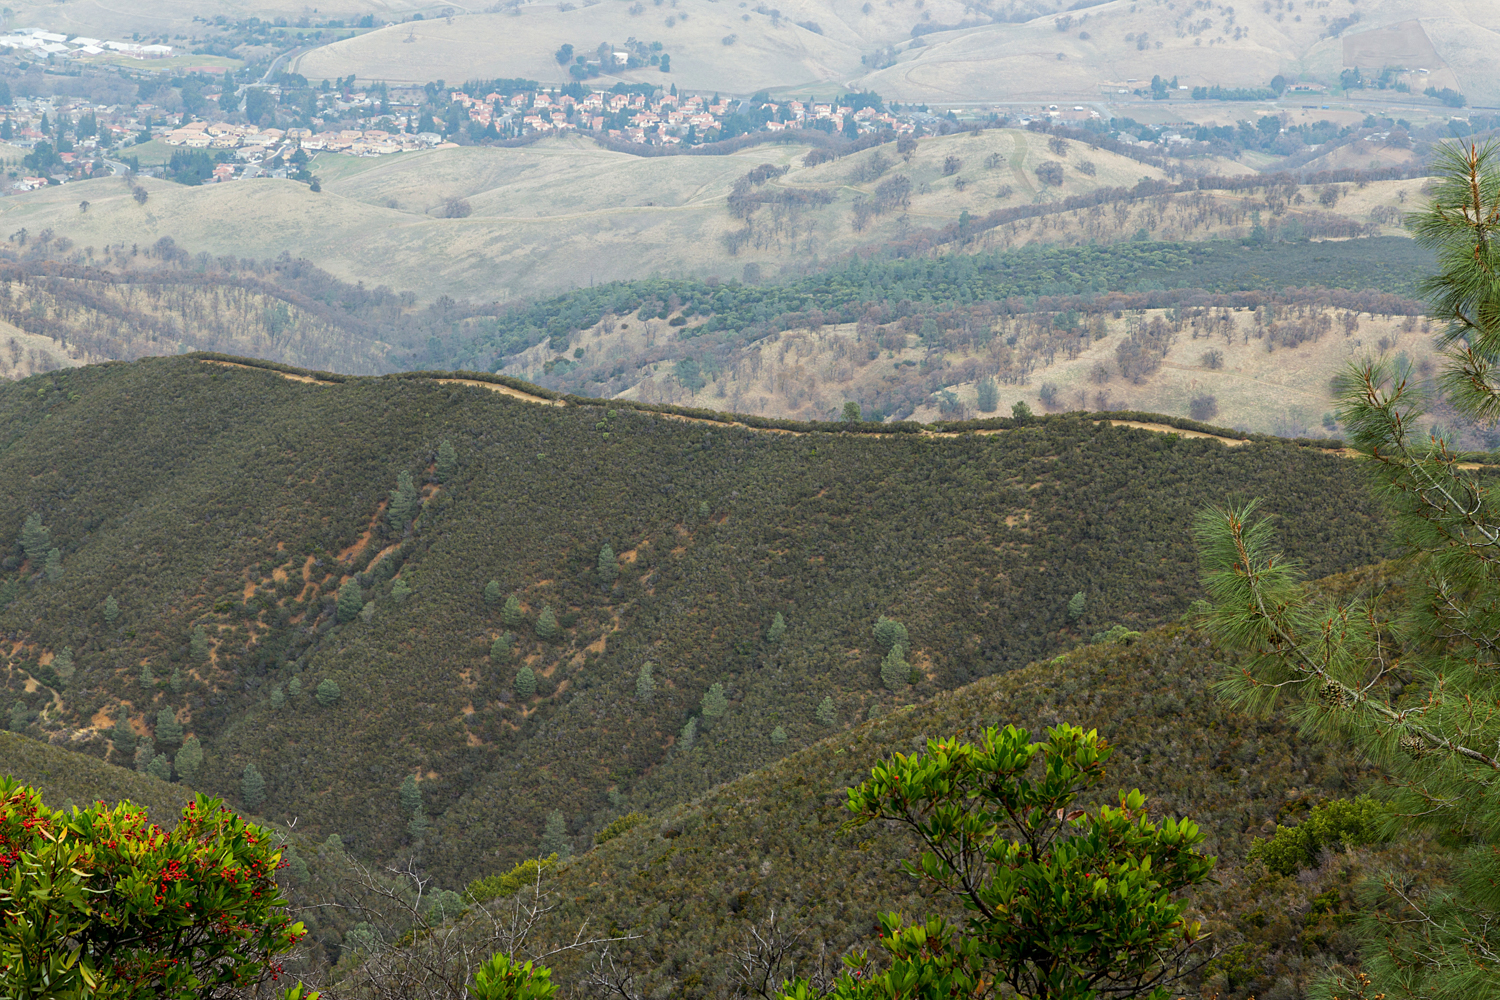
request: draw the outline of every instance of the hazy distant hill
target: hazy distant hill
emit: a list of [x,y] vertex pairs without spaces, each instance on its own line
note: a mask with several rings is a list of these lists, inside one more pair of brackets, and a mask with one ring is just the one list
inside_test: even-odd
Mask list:
[[1500,96],[1500,80],[1486,56],[1500,40],[1500,9],[1482,0],[1366,0],[1357,6],[1285,3],[1205,6],[1169,0],[1119,0],[1071,5],[1030,2],[960,4],[951,0],[897,0],[873,6],[848,0],[797,0],[739,8],[707,0],[675,0],[667,5],[605,0],[592,4],[523,4],[506,13],[473,13],[388,27],[306,53],[295,64],[305,76],[413,81],[521,77],[561,83],[570,79],[551,55],[563,42],[586,54],[605,41],[622,46],[627,37],[661,43],[672,58],[672,74],[642,68],[619,78],[746,95],[766,87],[793,97],[810,88],[825,96],[838,87],[866,87],[901,101],[955,102],[1106,98],[1159,74],[1188,86],[1264,87],[1278,74],[1336,85],[1344,67],[1380,72],[1386,65],[1425,71],[1421,86],[1452,87],[1483,103]]
[[[395,791],[407,773],[420,778],[433,825],[422,854],[446,881],[495,867],[536,850],[543,816],[559,808],[581,841],[623,809],[676,801],[762,765],[818,734],[817,705],[831,697],[841,719],[1010,670],[1113,623],[1148,625],[1181,613],[1197,586],[1185,525],[1196,505],[1226,495],[1264,495],[1318,573],[1361,564],[1380,556],[1378,514],[1355,462],[1270,440],[1230,448],[1071,417],[989,435],[918,434],[913,426],[775,433],[713,420],[689,422],[615,403],[549,406],[429,375],[315,383],[186,357],[67,370],[0,386],[0,473],[15,486],[0,498],[0,533],[12,544],[0,627],[15,634],[4,663],[5,698],[21,700],[37,733],[92,729],[78,746],[107,753],[106,731],[123,712],[140,735],[154,730],[168,707],[208,752],[200,784],[239,798],[240,775],[252,762],[268,782],[264,813],[320,835],[337,830],[362,852],[387,855],[408,842]],[[871,634],[875,618],[886,613],[907,623],[916,685],[888,692]],[[694,757],[673,747],[711,685],[722,684],[727,708],[716,726],[710,710]],[[387,506],[402,473],[410,473],[426,504],[408,531]],[[39,514],[51,538],[20,548],[23,521]],[[457,469],[433,482],[442,441],[456,449]],[[614,583],[601,578],[598,556],[607,543],[616,554]],[[58,548],[60,579],[50,580],[38,544]],[[654,663],[654,697],[638,699],[643,664]],[[518,597],[522,620],[507,626],[501,604]],[[529,667],[536,694],[517,693],[519,670]],[[1068,600],[1082,591],[1089,611],[1075,622]],[[777,613],[788,623],[784,640],[766,638]]]

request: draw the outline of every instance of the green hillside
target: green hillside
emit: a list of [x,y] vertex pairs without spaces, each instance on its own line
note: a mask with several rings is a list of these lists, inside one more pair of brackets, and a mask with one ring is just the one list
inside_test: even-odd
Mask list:
[[15,733],[0,731],[0,774],[7,774],[30,786],[40,788],[48,805],[59,809],[101,800],[112,802],[127,800],[145,806],[152,821],[167,826],[173,826],[182,807],[192,796],[191,790],[165,783],[134,771],[112,765],[73,751],[65,746],[55,746],[29,739]]
[[[600,402],[549,406],[425,374],[312,381],[185,356],[57,371],[0,387],[0,534],[13,542],[3,566],[4,696],[20,729],[114,758],[107,732],[121,716],[169,753],[174,735],[159,728],[167,708],[208,754],[195,785],[243,803],[241,775],[253,763],[267,785],[261,814],[321,837],[333,832],[366,857],[413,851],[447,885],[536,852],[546,814],[559,809],[576,846],[623,811],[661,809],[774,761],[828,732],[815,713],[830,698],[837,726],[1047,657],[1115,623],[1143,628],[1178,616],[1197,591],[1189,514],[1207,499],[1262,495],[1315,574],[1334,572],[1379,558],[1382,520],[1355,463],[1316,449],[1262,439],[1234,447],[1120,427],[1076,414],[982,435],[887,425],[826,425],[776,432]],[[909,679],[886,677],[871,627],[884,613],[910,630]],[[406,775],[418,776],[429,830],[415,841],[396,793]],[[423,499],[413,523],[391,522],[389,503],[403,473]],[[27,516],[38,515],[50,538],[21,546]],[[457,466],[438,482],[442,442],[451,441]],[[600,577],[600,549],[615,551],[614,582]],[[521,622],[506,626],[504,599],[519,598]],[[690,719],[700,728],[690,753],[681,738]],[[1067,605],[1081,591],[1086,609],[1074,619]],[[655,693],[638,680],[649,661]],[[786,635],[767,638],[778,613]],[[539,625],[549,607],[558,633]],[[512,649],[491,648],[508,631]]]

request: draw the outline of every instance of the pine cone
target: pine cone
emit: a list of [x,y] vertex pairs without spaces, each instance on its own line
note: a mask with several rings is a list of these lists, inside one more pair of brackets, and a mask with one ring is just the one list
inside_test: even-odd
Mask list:
[[1412,734],[1405,734],[1399,738],[1399,749],[1413,759],[1419,759],[1427,753],[1428,749],[1425,743],[1419,736]]
[[1343,686],[1334,681],[1328,681],[1323,686],[1320,692],[1320,696],[1323,701],[1333,707],[1342,707],[1345,702],[1345,692]]

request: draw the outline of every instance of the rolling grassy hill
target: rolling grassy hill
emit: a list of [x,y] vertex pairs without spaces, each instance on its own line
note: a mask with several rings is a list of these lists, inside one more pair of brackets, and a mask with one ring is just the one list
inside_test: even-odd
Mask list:
[[[1380,512],[1366,494],[1356,462],[1269,439],[1231,448],[1069,417],[984,435],[888,426],[754,428],[708,416],[694,421],[602,400],[549,407],[493,391],[477,377],[291,378],[181,357],[71,369],[0,386],[0,464],[12,488],[0,502],[0,533],[16,545],[4,563],[5,698],[21,701],[34,734],[64,734],[95,755],[110,756],[107,732],[122,716],[144,737],[168,708],[208,748],[201,785],[237,798],[241,773],[253,762],[269,784],[264,814],[322,835],[336,831],[367,857],[414,849],[447,882],[534,852],[544,816],[559,808],[580,843],[621,811],[678,801],[774,760],[820,733],[814,710],[827,697],[846,721],[1047,656],[1112,623],[1147,626],[1182,612],[1196,578],[1184,524],[1197,504],[1226,496],[1264,495],[1320,573],[1362,564],[1382,555]],[[912,686],[887,691],[869,629],[881,613],[902,619],[912,633]],[[432,830],[414,846],[394,802],[405,775],[418,776]],[[61,564],[49,574],[15,542],[33,513],[49,531]],[[388,503],[404,472],[424,498],[414,523],[391,522]],[[437,483],[434,462],[445,439],[456,448],[457,466]],[[617,554],[613,583],[597,569],[605,543]],[[692,756],[679,745],[689,720],[702,729]],[[1081,590],[1090,610],[1072,622],[1065,606]],[[712,684],[723,684],[725,709],[702,707]],[[638,698],[644,664],[653,663],[654,695]],[[776,613],[788,623],[784,639],[766,638]],[[509,594],[520,600],[512,625],[500,605]],[[557,634],[539,624],[550,607]]]
[[[146,178],[149,201],[139,206],[120,179],[103,179],[43,189],[5,200],[0,212],[7,233],[51,231],[84,248],[147,246],[166,236],[190,252],[253,258],[306,257],[345,281],[416,290],[425,302],[444,294],[484,301],[502,301],[653,274],[740,277],[748,262],[768,273],[887,242],[913,230],[950,225],[966,212],[978,217],[998,208],[1050,201],[1163,176],[1160,171],[1115,154],[1075,146],[1074,163],[1088,159],[1095,173],[1067,170],[1060,186],[1043,189],[1033,171],[1053,159],[1042,140],[1019,131],[992,131],[973,139],[940,138],[923,141],[909,164],[899,162],[890,146],[812,167],[801,165],[806,146],[769,144],[728,156],[645,158],[607,151],[579,138],[553,140],[518,149],[464,148],[365,159],[320,155],[311,168],[325,178],[322,194],[296,182],[268,180],[191,187]],[[745,225],[728,212],[734,182],[763,162],[790,169],[773,186],[813,195],[813,201],[781,206],[774,226],[763,217],[756,236],[731,240]],[[855,200],[872,198],[879,184],[899,174],[911,185],[904,210],[883,212],[860,231],[850,223]],[[466,199],[472,214],[463,218],[440,217],[449,198]],[[958,157],[959,173],[942,173],[949,156]]]

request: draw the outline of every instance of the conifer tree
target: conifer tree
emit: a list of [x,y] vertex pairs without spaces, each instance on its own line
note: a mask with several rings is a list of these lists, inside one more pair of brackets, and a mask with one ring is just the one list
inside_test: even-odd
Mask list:
[[483,597],[486,604],[493,605],[499,602],[502,592],[500,584],[497,579],[491,579],[486,585],[483,591]]
[[33,570],[36,562],[45,558],[52,547],[49,529],[43,526],[40,513],[33,513],[25,519],[21,534],[21,545],[26,556],[33,564]]
[[171,747],[179,745],[183,739],[183,728],[176,718],[172,709],[164,707],[158,713],[154,737],[156,742]]
[[108,624],[113,625],[118,619],[120,612],[119,606],[114,596],[110,594],[106,599],[103,609],[103,616]]
[[147,691],[155,689],[155,680],[150,663],[148,662],[142,665],[140,676],[140,686]]
[[169,688],[176,694],[181,694],[185,686],[185,682],[182,676],[180,669],[174,666],[173,672],[169,681]]
[[165,753],[157,753],[146,767],[146,774],[165,782],[171,780],[171,769],[169,759]]
[[293,882],[299,886],[306,886],[310,880],[310,873],[307,863],[295,850],[288,848],[285,855],[287,863]]
[[523,700],[531,698],[535,692],[537,683],[535,674],[531,667],[525,665],[517,672],[514,682],[514,689],[517,695]]
[[252,810],[257,808],[264,802],[266,793],[266,784],[264,778],[253,763],[248,763],[244,769],[240,785],[241,789],[242,800],[247,808]]
[[183,744],[182,748],[176,753],[174,761],[177,773],[185,782],[192,783],[195,779],[204,759],[204,753],[200,742],[196,736],[191,736]]
[[900,622],[882,615],[877,621],[873,630],[876,641],[884,648],[888,650],[898,644],[908,648],[910,644],[908,632],[904,625]]
[[435,467],[435,473],[437,481],[444,484],[450,483],[458,467],[458,458],[456,450],[450,441],[446,439],[439,446]]
[[567,834],[566,822],[560,810],[553,809],[547,816],[540,844],[539,856],[543,858],[556,854],[560,860],[566,860],[571,856],[572,846]]
[[414,814],[422,805],[422,795],[414,775],[408,774],[399,788],[398,796],[402,812],[408,815]]
[[560,631],[556,617],[549,604],[544,606],[536,622],[535,630],[538,637],[544,640],[550,640],[557,637]]
[[412,591],[409,585],[404,577],[398,577],[394,582],[391,592],[391,596],[394,601],[399,604],[405,601]]
[[54,547],[48,551],[44,567],[46,576],[49,582],[55,582],[61,579],[64,573],[60,549]]
[[506,601],[502,609],[502,620],[507,627],[512,629],[519,628],[525,621],[520,602],[516,595],[511,595]]
[[114,748],[116,763],[128,759],[132,759],[136,743],[136,736],[128,721],[123,705],[117,711],[116,723],[110,732],[110,738]]
[[287,687],[288,693],[291,697],[295,698],[300,695],[303,687],[299,676],[293,676],[289,682]]
[[193,630],[190,637],[189,650],[191,658],[198,662],[205,662],[209,657],[209,642],[205,628],[201,625],[197,625]]
[[325,678],[316,686],[315,697],[319,704],[325,708],[334,705],[341,697],[341,689],[335,680]]
[[74,672],[75,664],[71,647],[65,647],[56,654],[51,664],[53,670],[59,678],[65,681],[71,677]]
[[412,813],[407,828],[408,835],[414,840],[419,840],[424,837],[430,827],[430,823],[420,803]]
[[678,745],[684,751],[688,751],[693,748],[698,730],[698,719],[692,716],[682,728],[679,735]]
[[11,708],[9,722],[9,729],[14,732],[20,732],[24,730],[30,721],[30,713],[24,701],[18,699]]
[[273,710],[278,710],[283,707],[286,697],[281,686],[277,685],[273,687],[270,697],[270,702]]
[[899,644],[893,646],[883,659],[880,670],[880,676],[883,684],[890,692],[896,692],[902,689],[909,681],[911,669],[904,657],[905,647]]
[[1076,620],[1081,617],[1085,613],[1087,605],[1087,597],[1084,591],[1079,591],[1073,595],[1068,602],[1067,607],[1067,613],[1070,620]]
[[781,642],[785,635],[787,630],[787,626],[784,617],[781,612],[776,612],[766,634],[767,641],[774,644]]
[[600,580],[607,587],[613,584],[619,573],[619,569],[616,555],[611,545],[605,542],[598,555],[597,566]]
[[396,489],[390,494],[390,501],[388,509],[388,519],[391,526],[398,531],[404,531],[405,527],[417,514],[420,504],[419,496],[410,473],[402,471],[399,475]]
[[511,653],[511,637],[509,633],[503,633],[492,642],[489,655],[492,661],[497,663],[509,658]]
[[337,619],[340,623],[351,621],[357,616],[364,606],[363,593],[357,581],[352,579],[342,585],[338,590],[336,612]]
[[701,702],[701,707],[705,725],[710,726],[718,721],[728,711],[728,701],[722,683],[716,682],[710,686],[703,696]]
[[[1257,503],[1208,509],[1198,520],[1198,537],[1210,603],[1200,621],[1221,644],[1253,654],[1222,677],[1221,688],[1236,704],[1265,712],[1285,702],[1304,724],[1354,748],[1383,767],[1391,814],[1464,845],[1449,857],[1454,872],[1438,886],[1403,871],[1368,880],[1363,890],[1364,984],[1336,976],[1319,987],[1323,994],[1492,1000],[1500,991],[1494,972],[1494,929],[1500,922],[1495,861],[1500,836],[1500,798],[1495,791],[1500,762],[1500,715],[1494,711],[1500,631],[1500,583],[1492,557],[1500,531],[1500,501],[1481,472],[1465,469],[1442,438],[1416,429],[1423,401],[1413,384],[1384,359],[1354,362],[1339,379],[1338,419],[1394,513],[1395,534],[1409,554],[1392,600],[1324,594],[1301,587],[1294,560],[1278,552],[1271,523],[1257,516]],[[1488,425],[1500,414],[1500,255],[1492,221],[1500,214],[1500,148],[1453,145],[1437,148],[1432,201],[1409,222],[1418,244],[1434,252],[1440,273],[1423,283],[1434,313],[1448,322],[1446,364],[1438,378],[1448,403],[1464,417]]]
[[656,686],[653,676],[653,663],[647,662],[641,666],[636,683],[636,699],[643,703],[650,703],[654,696]]
[[770,732],[770,739],[772,743],[779,746],[783,744],[787,741],[788,737],[783,727],[778,725]]
[[826,696],[816,709],[815,716],[816,720],[821,724],[827,726],[835,724],[836,718],[836,711],[834,702],[831,696]]
[[149,735],[141,738],[136,747],[134,763],[135,768],[139,773],[144,773],[156,755],[153,739]]

